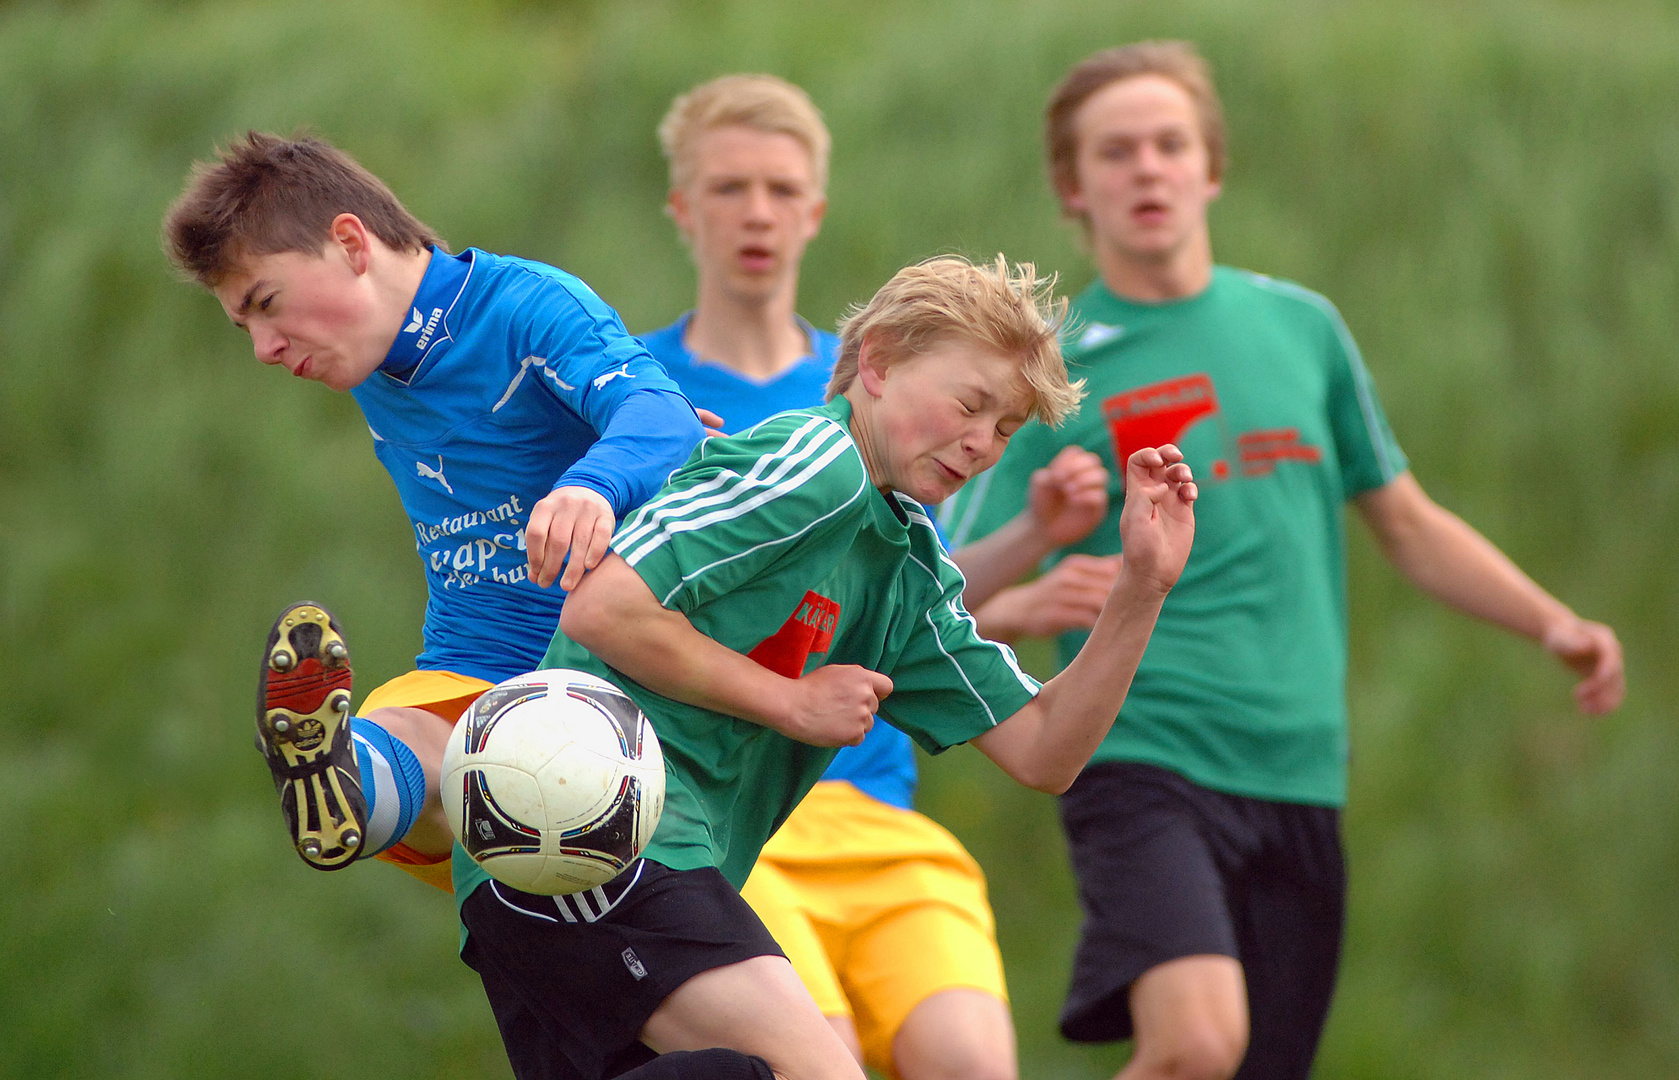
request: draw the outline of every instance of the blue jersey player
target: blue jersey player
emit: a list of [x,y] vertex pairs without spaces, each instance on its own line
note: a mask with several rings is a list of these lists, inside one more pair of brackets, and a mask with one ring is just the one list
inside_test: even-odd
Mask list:
[[543,264],[470,249],[454,256],[370,172],[318,138],[288,139],[252,132],[197,168],[164,223],[169,253],[180,268],[213,292],[234,324],[250,333],[257,359],[354,396],[411,521],[427,576],[428,602],[418,669],[376,689],[351,717],[349,652],[335,619],[316,604],[296,604],[281,613],[269,635],[261,669],[257,729],[295,846],[309,865],[331,870],[376,853],[447,890],[451,838],[438,795],[438,767],[451,725],[483,688],[538,666],[568,591],[603,557],[616,521],[643,501],[689,453],[702,434],[695,411],[612,310],[575,277]]
[[[918,775],[911,738],[888,723],[875,723],[860,743],[840,750],[819,782],[766,846],[742,892],[787,955],[824,1016],[855,1056],[883,1074],[911,1080],[950,1075],[1007,1080],[1015,1075],[1015,1054],[1003,972],[982,872],[954,835],[911,808]],[[735,75],[705,83],[675,101],[659,131],[672,170],[668,209],[695,257],[698,297],[694,310],[642,340],[691,399],[721,415],[728,433],[743,432],[776,413],[815,406],[824,400],[840,341],[796,316],[799,261],[822,220],[829,134],[804,92],[774,77]],[[1055,488],[1059,511],[1094,525],[1106,507],[1106,473],[1096,461],[1071,455],[1057,466],[1068,482]]]

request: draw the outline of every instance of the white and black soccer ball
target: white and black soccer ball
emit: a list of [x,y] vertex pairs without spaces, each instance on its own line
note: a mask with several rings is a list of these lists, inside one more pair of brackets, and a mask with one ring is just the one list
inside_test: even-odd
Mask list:
[[608,882],[638,856],[653,834],[664,806],[665,776],[662,752],[650,723],[624,691],[597,676],[569,669],[546,669],[509,679],[483,693],[456,724],[443,759],[441,785],[448,822],[465,851],[493,878],[525,892],[553,895],[582,891]]

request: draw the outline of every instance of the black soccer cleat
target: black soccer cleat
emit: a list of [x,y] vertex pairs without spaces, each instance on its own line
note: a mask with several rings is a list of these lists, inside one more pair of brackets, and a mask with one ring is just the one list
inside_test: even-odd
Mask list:
[[320,870],[336,870],[348,865],[360,854],[366,830],[367,811],[351,736],[351,671],[348,650],[337,622],[322,605],[301,602],[284,609],[269,632],[259,679],[257,707],[257,745],[268,763],[295,848],[306,863]]

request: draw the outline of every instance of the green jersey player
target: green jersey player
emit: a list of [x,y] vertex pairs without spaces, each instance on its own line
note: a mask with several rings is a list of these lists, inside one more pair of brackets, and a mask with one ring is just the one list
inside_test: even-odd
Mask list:
[[1076,405],[1081,389],[1068,383],[1045,300],[1031,268],[979,267],[948,257],[903,270],[846,323],[827,406],[780,415],[737,437],[709,440],[615,536],[612,551],[571,596],[546,664],[591,670],[622,685],[654,722],[667,760],[666,811],[645,856],[611,884],[583,898],[532,897],[491,881],[457,848],[456,882],[466,934],[462,956],[480,972],[519,1077],[676,1074],[860,1078],[858,1065],[737,891],[766,840],[842,746],[860,743],[878,713],[934,752],[969,740],[1020,783],[1054,792],[1071,782],[1112,723],[1163,600],[1189,554],[1196,488],[1175,447],[1142,448],[1128,461],[1122,530],[1129,554],[1082,654],[1042,687],[1019,669],[1007,647],[982,640],[960,601],[963,584],[920,504],[941,502],[996,461],[1013,432],[1034,416],[1055,424]]
[[[1302,1078],[1308,1074],[1336,975],[1345,889],[1338,820],[1346,789],[1346,642],[1342,505],[1353,502],[1385,553],[1418,586],[1458,608],[1535,639],[1585,677],[1575,694],[1585,712],[1609,711],[1623,696],[1620,648],[1608,627],[1583,620],[1537,586],[1477,532],[1430,500],[1407,470],[1348,331],[1326,299],[1292,284],[1213,265],[1206,213],[1223,177],[1223,123],[1206,64],[1185,44],[1152,42],[1103,51],[1074,66],[1051,97],[1046,127],[1053,184],[1067,214],[1084,222],[1101,278],[1077,299],[1069,355],[1088,378],[1092,402],[1063,432],[1032,424],[1015,439],[1001,463],[950,508],[953,545],[998,528],[1021,508],[1031,471],[1070,442],[1122,463],[1133,447],[1177,442],[1203,482],[1194,555],[1166,606],[1118,722],[1061,804],[1085,920],[1061,1031],[1076,1041],[1137,1040],[1123,1080],[1172,1076]],[[1110,522],[1076,547],[1076,559],[1131,559],[1131,542]],[[1063,659],[1077,652],[1080,634],[1063,637]]]

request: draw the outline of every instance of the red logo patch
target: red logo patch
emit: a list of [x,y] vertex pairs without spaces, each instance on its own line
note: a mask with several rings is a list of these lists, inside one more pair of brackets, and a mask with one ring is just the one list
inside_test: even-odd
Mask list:
[[786,677],[796,679],[802,675],[810,654],[828,652],[840,613],[840,604],[813,591],[807,591],[793,613],[775,634],[765,639],[748,654],[749,658],[766,668]]

